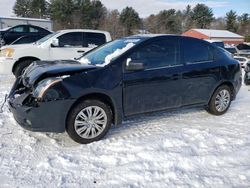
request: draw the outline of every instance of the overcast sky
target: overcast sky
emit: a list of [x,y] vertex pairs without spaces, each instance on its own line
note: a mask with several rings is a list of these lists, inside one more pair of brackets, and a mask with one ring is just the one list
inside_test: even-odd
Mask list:
[[[172,8],[182,10],[189,4],[193,6],[198,3],[203,3],[207,5],[213,9],[214,14],[216,17],[223,16],[231,9],[235,10],[239,14],[246,13],[250,13],[250,0],[207,0],[209,1],[203,0],[191,0],[187,1],[181,0],[101,0],[104,5],[109,9],[117,9],[120,11],[127,6],[132,6],[140,15],[140,17],[145,17],[151,14],[155,14],[162,10],[166,9],[170,9]],[[14,16],[12,9],[16,0],[0,0],[0,16]]]

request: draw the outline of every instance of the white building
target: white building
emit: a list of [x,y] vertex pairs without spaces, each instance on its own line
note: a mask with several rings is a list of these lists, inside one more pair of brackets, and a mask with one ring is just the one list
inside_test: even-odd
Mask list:
[[234,45],[243,43],[244,41],[244,37],[235,33],[226,30],[222,30],[204,29],[191,29],[182,34],[184,36],[188,36],[197,38],[202,39],[209,40],[222,41],[226,44],[234,44]]
[[43,19],[26,18],[18,17],[4,17],[0,16],[0,29],[7,28],[7,27],[11,27],[22,24],[29,24],[38,26],[44,28],[48,30],[52,30],[53,28],[53,22],[51,20]]

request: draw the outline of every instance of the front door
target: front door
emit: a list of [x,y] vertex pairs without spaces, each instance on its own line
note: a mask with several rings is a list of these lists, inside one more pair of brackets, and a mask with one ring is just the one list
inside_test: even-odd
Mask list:
[[180,54],[179,37],[171,37],[167,38],[166,37],[162,40],[151,41],[147,44],[139,49],[135,50],[127,59],[131,59],[131,63],[136,62],[140,62],[144,64],[146,70],[134,71],[125,71],[123,77],[123,100],[124,112],[125,116],[134,115],[132,114],[142,113],[166,109],[169,108],[178,107],[181,105],[182,79],[182,72],[183,66],[180,62]]
[[21,26],[17,26],[10,29],[4,36],[4,37],[6,44],[10,44],[11,43],[17,39],[28,34],[28,30],[26,29],[28,29],[27,25],[19,25]]
[[50,49],[50,59],[53,60],[62,60],[73,59],[73,58],[81,56],[83,53],[89,50],[89,48],[85,47],[83,47],[83,32],[71,32],[62,35],[58,37],[59,42],[59,46],[53,47],[53,45]]

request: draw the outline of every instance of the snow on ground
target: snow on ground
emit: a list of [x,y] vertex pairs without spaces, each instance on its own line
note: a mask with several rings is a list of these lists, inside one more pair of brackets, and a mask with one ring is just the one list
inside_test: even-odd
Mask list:
[[[0,187],[128,187],[235,187],[250,187],[250,99],[250,87],[243,86],[227,114],[219,117],[213,116],[202,109],[186,109],[170,112],[164,112],[141,116],[124,122],[122,126],[112,128],[108,135],[101,141],[86,145],[80,145],[70,140],[66,134],[49,134],[29,132],[21,128],[14,120],[5,105],[4,113],[0,114]],[[9,91],[14,79],[12,76],[0,76],[0,103],[5,93]]]

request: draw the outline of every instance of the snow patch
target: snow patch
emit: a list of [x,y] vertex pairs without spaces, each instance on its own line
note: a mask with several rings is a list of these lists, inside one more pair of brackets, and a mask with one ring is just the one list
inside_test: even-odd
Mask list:
[[82,64],[86,65],[90,65],[92,63],[86,58],[84,57],[82,58],[78,61]]
[[124,48],[115,50],[112,54],[109,54],[109,55],[105,57],[105,62],[104,64],[100,64],[100,66],[105,66],[111,62],[111,60],[119,56],[130,49],[131,48],[136,44],[133,43],[128,43]]
[[[34,133],[23,129],[14,120],[12,115],[5,105],[4,113],[0,113],[0,187],[48,187],[101,187],[105,188],[114,187],[219,187],[250,187],[250,131],[249,127],[250,121],[249,117],[250,111],[249,107],[250,97],[249,87],[243,85],[236,99],[226,114],[220,117],[212,116],[202,109],[190,109],[156,113],[144,115],[125,121],[122,126],[112,127],[108,134],[103,140],[86,145],[80,145],[70,140],[66,133],[60,134]],[[9,91],[15,79],[11,76],[0,76],[0,101],[2,101],[5,93]]]

